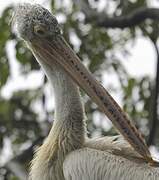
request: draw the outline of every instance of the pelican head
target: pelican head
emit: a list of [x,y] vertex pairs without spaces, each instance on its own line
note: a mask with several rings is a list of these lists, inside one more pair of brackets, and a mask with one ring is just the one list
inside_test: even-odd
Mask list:
[[25,3],[17,6],[15,12],[13,20],[14,24],[16,27],[17,34],[23,39],[26,41],[30,41],[31,42],[38,38],[38,39],[49,38],[51,39],[55,37],[60,34],[60,29],[58,23],[56,19],[48,10],[37,4],[36,5],[32,5],[27,3]]

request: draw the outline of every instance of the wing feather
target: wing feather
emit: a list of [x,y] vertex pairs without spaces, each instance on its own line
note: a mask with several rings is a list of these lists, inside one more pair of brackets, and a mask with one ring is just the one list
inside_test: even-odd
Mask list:
[[113,154],[122,156],[129,159],[136,160],[134,159],[139,159],[143,161],[144,161],[140,155],[140,154],[137,153],[130,145],[121,135],[116,135],[118,136],[110,136],[98,138],[90,139],[87,140],[85,144],[85,147],[87,147],[98,150],[110,152]]
[[[132,150],[128,144],[122,138],[119,142],[120,137],[106,137],[87,141],[84,148],[71,152],[66,158],[63,165],[63,169],[65,180],[122,180],[159,180],[159,168],[149,166],[149,165],[142,160],[140,156]],[[126,156],[130,156],[131,154],[131,158],[126,158]],[[117,151],[119,153],[113,153]]]

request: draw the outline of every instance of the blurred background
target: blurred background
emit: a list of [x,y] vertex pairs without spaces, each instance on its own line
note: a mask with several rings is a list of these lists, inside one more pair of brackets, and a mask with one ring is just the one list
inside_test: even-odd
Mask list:
[[[159,0],[58,0],[43,0],[29,1],[26,2],[39,3],[50,10],[57,18],[60,24],[64,37],[81,59],[85,65],[103,85],[128,114],[145,137],[151,151],[154,155],[158,154],[159,146],[159,109],[157,100],[159,92],[159,51],[158,47],[159,11]],[[0,180],[12,180],[25,179],[29,165],[30,158],[32,160],[33,151],[43,140],[47,135],[52,125],[54,114],[54,96],[50,85],[40,67],[31,53],[27,48],[23,41],[19,40],[11,30],[11,21],[14,5],[21,1],[6,0],[0,2]],[[118,134],[117,133],[110,121],[103,115],[95,104],[81,91],[86,112],[88,136],[93,137]]]

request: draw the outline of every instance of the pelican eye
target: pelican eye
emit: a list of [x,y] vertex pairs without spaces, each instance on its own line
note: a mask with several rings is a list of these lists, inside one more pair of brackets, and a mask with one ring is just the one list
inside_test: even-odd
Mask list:
[[40,26],[34,26],[34,30],[35,34],[37,34],[39,36],[44,37],[46,34],[46,29],[44,27]]

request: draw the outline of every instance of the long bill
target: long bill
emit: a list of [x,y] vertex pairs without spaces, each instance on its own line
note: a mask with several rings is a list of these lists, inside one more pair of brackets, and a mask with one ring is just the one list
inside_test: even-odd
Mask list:
[[62,67],[71,77],[90,97],[99,107],[106,115],[112,122],[117,129],[131,145],[147,162],[153,162],[151,155],[147,146],[142,136],[133,123],[131,122],[123,111],[111,96],[104,88],[92,75],[85,67],[77,56],[67,43],[62,36],[58,36],[56,40],[47,40],[45,39],[41,40],[35,39],[37,40],[31,43],[31,48],[34,54],[41,57],[42,61],[50,66],[55,62],[61,65]]

